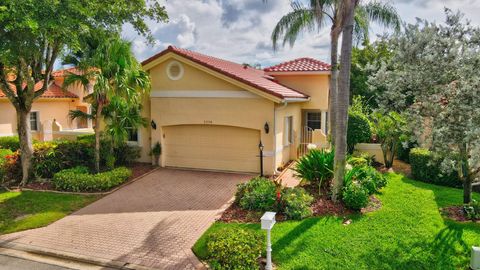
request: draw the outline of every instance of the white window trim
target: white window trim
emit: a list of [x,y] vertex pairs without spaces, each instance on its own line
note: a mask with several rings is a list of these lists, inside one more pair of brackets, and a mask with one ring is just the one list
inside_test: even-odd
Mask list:
[[[294,139],[293,124],[293,116],[285,116],[284,119],[284,147],[290,146],[290,145],[294,143]],[[291,119],[291,121],[288,120]]]
[[28,119],[30,123],[31,121],[31,115],[32,113],[36,113],[36,117],[37,127],[36,129],[32,129],[31,124],[31,122],[30,124],[30,128],[32,132],[39,132],[41,130],[40,115],[40,111],[36,110],[31,110],[29,115],[29,119]]
[[[184,70],[183,66],[180,62],[176,61],[172,61],[167,65],[166,70],[166,72],[169,79],[174,80],[178,80],[182,78],[184,74]],[[171,73],[171,67],[174,65],[178,65],[179,69],[179,73],[177,76],[173,76]]]
[[128,146],[129,145],[136,146],[140,146],[141,144],[141,131],[140,133],[141,128],[137,128],[137,141],[127,141]]

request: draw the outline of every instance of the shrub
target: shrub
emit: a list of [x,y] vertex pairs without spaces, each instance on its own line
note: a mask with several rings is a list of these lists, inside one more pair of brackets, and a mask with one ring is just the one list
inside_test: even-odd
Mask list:
[[319,188],[319,192],[322,185],[328,185],[327,180],[330,180],[333,176],[334,155],[334,151],[329,151],[322,149],[312,149],[305,155],[299,158],[294,168],[297,176],[301,178],[301,179],[310,183],[317,184]]
[[237,191],[235,196],[237,201],[242,209],[250,210],[263,211],[271,211],[275,209],[276,203],[276,188],[275,184],[271,181],[265,178],[260,177],[256,177],[249,181],[238,185]]
[[287,188],[283,190],[282,195],[282,206],[283,212],[288,219],[293,219],[298,220],[303,219],[312,215],[312,211],[310,207],[311,203],[313,202],[314,198],[310,195],[302,188]]
[[103,191],[108,190],[126,181],[131,175],[131,171],[123,166],[109,171],[96,174],[88,174],[88,168],[80,166],[74,168],[63,170],[55,174],[52,180],[52,182],[55,188],[60,190],[77,192],[88,191]]
[[113,148],[113,152],[115,157],[115,164],[118,166],[123,166],[131,164],[133,162],[139,158],[140,158],[141,154],[141,147],[132,145],[129,145],[125,143],[125,144],[120,145]]
[[472,201],[468,204],[464,206],[464,210],[467,216],[467,218],[475,221],[480,219],[480,202],[476,201],[477,200],[472,199]]
[[260,256],[263,249],[263,238],[260,234],[242,229],[224,228],[208,236],[207,243],[207,249],[209,261],[212,269],[258,269],[259,267],[257,260]]
[[368,191],[359,183],[354,181],[344,187],[342,195],[343,200],[346,206],[351,209],[355,210],[359,210],[367,206],[369,198]]
[[0,149],[0,184],[3,180],[5,175],[5,164],[7,161],[7,156],[9,156],[13,155],[13,152],[9,149]]
[[449,173],[443,173],[440,168],[441,163],[441,159],[435,158],[432,153],[428,149],[418,148],[413,148],[410,152],[409,158],[411,166],[411,170],[413,178],[421,181],[446,186],[457,187],[461,187],[462,183],[458,176],[458,174],[455,170]]
[[13,152],[17,151],[20,147],[19,141],[19,137],[17,136],[6,136],[4,137],[0,137],[0,148],[5,149],[9,149]]
[[374,168],[370,166],[361,166],[359,167],[354,167],[346,173],[345,178],[345,186],[349,186],[352,182],[356,182],[362,186],[366,189],[369,195],[374,193],[383,187],[387,184],[387,178],[383,174],[379,172]]
[[416,147],[418,145],[416,142],[412,142],[408,140],[402,139],[398,143],[396,150],[397,150],[396,155],[397,159],[401,160],[407,163],[410,163],[409,158],[410,153],[411,149]]
[[363,113],[357,112],[349,111],[348,117],[347,138],[347,145],[349,153],[353,153],[355,145],[359,143],[369,142],[372,136],[371,128],[370,126],[370,122],[366,115],[362,114]]
[[351,156],[347,159],[347,163],[354,167],[365,166],[370,165],[369,163],[368,165],[368,160],[363,157],[359,157]]
[[16,181],[14,182],[19,181],[22,177],[22,170],[20,156],[19,151],[14,151],[13,154],[5,156],[5,160],[3,166],[3,174],[4,172],[3,179],[5,181],[12,181],[10,182]]

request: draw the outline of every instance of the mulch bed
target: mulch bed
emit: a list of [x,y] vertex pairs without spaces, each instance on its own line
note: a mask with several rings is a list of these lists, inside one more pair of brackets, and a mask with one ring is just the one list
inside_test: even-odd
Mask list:
[[453,220],[460,222],[471,222],[480,223],[480,220],[473,221],[467,218],[463,209],[463,206],[448,206],[450,207],[440,208],[440,212],[446,217]]
[[[148,163],[144,163],[136,162],[127,166],[128,168],[132,170],[132,174],[130,178],[126,181],[123,184],[127,183],[132,180],[141,176],[153,170],[157,167]],[[26,185],[25,188],[34,190],[43,191],[56,191],[53,186],[51,182],[52,181],[46,180],[40,180],[31,182]]]

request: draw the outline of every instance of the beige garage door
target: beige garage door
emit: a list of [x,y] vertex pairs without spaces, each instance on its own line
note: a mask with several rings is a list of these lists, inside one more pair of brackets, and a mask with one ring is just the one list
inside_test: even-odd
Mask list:
[[234,127],[207,125],[182,125],[180,126],[174,126],[164,127],[165,145],[164,151],[165,151],[166,166],[202,169],[244,172],[259,172],[259,166],[258,147],[260,134],[258,130],[247,129]]

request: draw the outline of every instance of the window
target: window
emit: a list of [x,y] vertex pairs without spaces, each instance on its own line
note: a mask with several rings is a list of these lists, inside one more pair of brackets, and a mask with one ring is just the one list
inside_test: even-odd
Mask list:
[[285,117],[285,122],[284,141],[284,145],[289,145],[293,143],[293,117],[291,116],[287,116],[289,117]]
[[310,128],[314,130],[317,129],[321,129],[321,112],[307,112],[307,114],[306,125]]
[[30,126],[32,131],[38,131],[39,129],[39,116],[38,112],[34,111],[31,111],[33,112],[30,112]]
[[168,64],[166,69],[167,73],[167,76],[172,80],[179,80],[183,76],[184,70],[182,64],[176,61],[173,61]]
[[128,135],[128,139],[127,141],[129,142],[133,142],[138,143],[139,140],[138,129],[134,128],[129,128],[127,129]]

